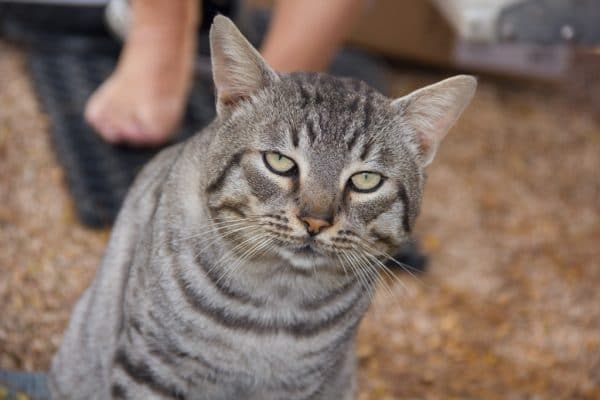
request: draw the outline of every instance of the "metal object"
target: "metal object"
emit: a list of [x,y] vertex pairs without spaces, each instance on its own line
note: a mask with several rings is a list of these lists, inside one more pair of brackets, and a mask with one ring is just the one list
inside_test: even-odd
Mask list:
[[461,39],[468,41],[484,42],[509,41],[550,45],[570,41],[587,45],[600,44],[600,1],[596,0],[434,0],[434,3],[450,23]]
[[523,43],[485,43],[460,40],[455,43],[453,55],[457,66],[471,70],[481,70],[512,75],[524,75],[542,79],[554,79],[560,77],[568,68],[571,58],[571,50],[566,46],[561,45],[553,46],[545,46]]
[[511,40],[519,42],[551,45],[561,43],[570,42],[582,45],[595,45],[600,44],[600,1],[596,0],[528,0],[513,4],[501,10],[497,18],[497,28],[498,36],[503,40],[501,33],[505,26],[510,26],[514,34]]
[[458,36],[453,55],[456,63],[463,68],[475,69],[545,78],[559,78],[566,70],[570,62],[573,44],[591,46],[600,44],[600,1],[596,0],[432,0],[448,21]]

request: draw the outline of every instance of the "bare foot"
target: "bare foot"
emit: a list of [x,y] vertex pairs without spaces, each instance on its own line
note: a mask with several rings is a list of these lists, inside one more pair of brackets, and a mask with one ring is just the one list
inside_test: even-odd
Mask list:
[[[86,106],[85,118],[98,132],[103,138],[112,143],[127,143],[141,146],[158,145],[165,142],[173,133],[181,118],[191,80],[192,64],[195,47],[197,12],[192,17],[188,2],[173,2],[169,0],[162,0],[167,9],[160,9],[161,0],[133,2],[134,21],[117,67],[113,73],[90,98]],[[149,9],[150,3],[155,7]]]

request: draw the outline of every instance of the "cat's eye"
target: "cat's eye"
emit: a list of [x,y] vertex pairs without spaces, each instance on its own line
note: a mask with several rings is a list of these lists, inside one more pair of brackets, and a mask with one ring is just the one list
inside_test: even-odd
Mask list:
[[266,152],[263,156],[265,163],[269,169],[273,172],[277,174],[286,176],[293,175],[296,171],[296,163],[291,159],[279,153],[275,152]]
[[364,171],[354,174],[350,179],[350,185],[352,189],[358,192],[372,192],[379,188],[383,182],[383,178],[380,174],[373,172]]

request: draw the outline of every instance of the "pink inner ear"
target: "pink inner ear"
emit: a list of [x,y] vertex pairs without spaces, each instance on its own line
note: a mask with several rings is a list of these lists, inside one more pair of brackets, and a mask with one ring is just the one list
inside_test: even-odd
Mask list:
[[438,115],[434,114],[428,116],[424,115],[420,115],[412,121],[417,132],[417,151],[424,165],[428,165],[433,159],[440,143],[446,135],[454,119],[448,115]]
[[433,128],[430,137],[432,142],[440,142],[447,135],[457,116],[450,112],[453,110],[450,110],[442,116],[438,117],[432,124]]
[[233,106],[249,99],[251,97],[249,96],[240,94],[232,93],[222,93],[219,97],[219,102],[223,105],[229,107],[229,106]]
[[458,118],[473,96],[476,86],[476,79],[470,76],[459,75],[418,90],[404,97],[394,100],[392,104],[399,106],[407,123],[411,125],[416,133],[416,151],[420,157],[423,166],[428,165],[433,159],[439,145]]
[[419,132],[419,137],[418,150],[421,155],[426,158],[427,158],[427,156],[431,150],[433,145],[434,145],[434,138],[430,135],[424,132]]
[[220,113],[227,108],[248,100],[256,91],[277,79],[277,75],[270,69],[261,56],[243,36],[230,20],[223,17],[216,17],[210,32],[213,77],[217,94],[217,112]]

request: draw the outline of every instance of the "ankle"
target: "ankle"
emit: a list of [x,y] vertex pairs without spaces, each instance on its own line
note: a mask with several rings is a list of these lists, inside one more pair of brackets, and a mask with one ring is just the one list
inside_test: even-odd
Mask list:
[[177,25],[150,25],[138,24],[130,33],[128,37],[117,67],[117,71],[130,70],[136,74],[140,73],[140,67],[145,69],[162,68],[166,67],[175,69],[172,73],[179,74],[185,73],[191,66],[196,44],[196,31]]
[[133,13],[132,30],[139,28],[151,29],[154,28],[167,28],[168,30],[195,31],[198,25],[200,17],[199,13],[198,0],[133,0],[132,5]]

